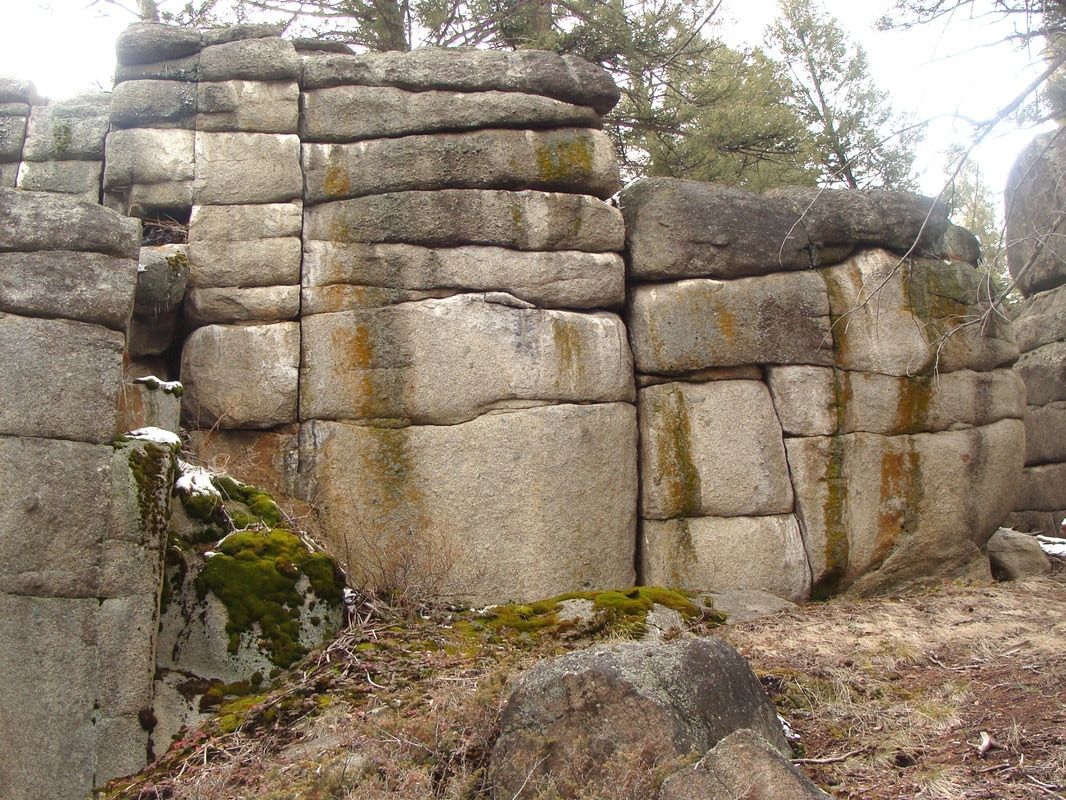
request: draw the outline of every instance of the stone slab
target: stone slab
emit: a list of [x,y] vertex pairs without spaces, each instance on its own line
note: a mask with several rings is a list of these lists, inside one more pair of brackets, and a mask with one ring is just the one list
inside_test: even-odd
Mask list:
[[641,515],[646,519],[713,516],[724,517],[746,517],[783,514],[792,511],[793,499],[781,429],[766,385],[755,381],[719,381],[707,383],[668,383],[642,389],[639,394],[639,412],[641,432]]
[[459,425],[391,429],[315,421],[301,427],[301,465],[307,497],[314,497],[327,547],[358,582],[384,589],[406,579],[409,591],[428,590],[439,596],[480,603],[544,597],[567,591],[632,585],[637,493],[637,432],[635,408],[629,404],[560,405],[487,415]]
[[298,369],[300,361],[300,328],[297,322],[284,322],[269,325],[237,326],[212,325],[197,329],[186,340],[182,351],[181,380],[185,388],[182,405],[183,418],[189,427],[208,429],[217,426],[226,429],[250,428],[255,430],[296,422]]
[[41,191],[69,195],[78,200],[89,203],[98,203],[101,195],[101,180],[103,168],[101,162],[85,161],[23,161],[20,165],[17,180],[17,188],[26,191]]
[[25,253],[0,252],[0,311],[36,317],[57,317],[92,323],[121,331],[127,328],[132,307],[137,270],[137,260],[95,253],[77,252],[37,251]]
[[194,197],[197,205],[271,203],[290,201],[302,197],[303,181],[300,165],[300,142],[296,135],[256,133],[217,133],[198,131],[195,140],[195,174]]
[[1018,316],[1013,320],[1012,324],[1020,350],[1025,353],[1047,344],[1066,340],[1066,283],[1065,285],[1036,294],[1026,300]]
[[113,131],[107,136],[104,175],[104,189],[109,191],[136,185],[179,183],[190,181],[194,178],[195,132],[190,130],[134,128]]
[[1066,341],[1047,344],[1023,354],[1016,364],[1014,368],[1025,384],[1027,392],[1027,402],[1031,405],[1044,405],[1058,401],[1066,400]]
[[100,443],[110,442],[116,433],[118,417],[118,394],[121,386],[124,340],[122,333],[86,323],[57,319],[40,319],[0,313],[0,352],[18,355],[6,360],[0,375],[0,435],[48,437]]
[[203,131],[220,132],[254,132],[280,134],[293,134],[297,132],[299,119],[299,88],[295,81],[230,80],[213,82],[201,81],[197,86],[197,105],[196,128]]
[[389,87],[345,85],[306,91],[301,94],[300,134],[303,142],[353,142],[367,139],[493,128],[535,129],[565,127],[599,128],[600,115],[588,106],[576,105],[533,94],[492,91],[478,92],[410,91]]
[[954,429],[984,425],[1006,418],[1022,419],[1025,408],[1025,387],[1017,373],[1009,369],[980,372],[966,370],[927,376],[904,377],[809,366],[775,366],[768,369],[768,381],[785,434],[797,436],[825,436],[837,433],[869,432],[890,435]]
[[788,458],[814,584],[812,594],[816,599],[843,590],[862,595],[964,573],[1016,502],[1024,459],[1024,428],[1020,420],[1003,420],[988,426],[966,430],[891,437],[862,433],[830,437],[786,439]]
[[940,240],[947,225],[947,209],[919,196],[878,190],[863,191],[789,188],[765,196],[726,186],[667,178],[653,178],[630,184],[620,198],[626,221],[632,278],[652,280],[707,277],[727,279],[827,266],[843,260],[862,247],[880,247],[906,253],[916,241],[932,245]]
[[100,206],[79,202],[71,198],[56,194],[0,189],[0,251],[15,251],[62,250],[98,252],[124,258],[137,259],[140,247],[140,224],[138,220],[128,219]]
[[793,514],[774,516],[703,517],[663,520],[644,519],[642,523],[641,578],[645,584],[679,587],[697,591],[718,591],[732,589],[758,589],[793,602],[801,602],[809,598],[810,573],[799,525]]
[[78,160],[101,161],[104,156],[104,142],[110,126],[110,93],[92,93],[33,107],[30,115],[22,157],[24,161],[74,161]]
[[596,130],[568,128],[548,131],[492,130],[412,136],[365,141],[351,144],[304,144],[305,201],[309,204],[390,192],[443,189],[496,189],[571,192],[608,198],[620,189],[614,146],[606,134]]
[[589,252],[620,251],[624,243],[622,218],[618,210],[598,199],[582,195],[521,191],[445,189],[446,190],[398,192],[322,204],[308,209],[305,215],[305,239],[331,242],[406,243],[437,247],[471,244],[501,246],[521,250],[576,250]]
[[302,319],[303,339],[300,399],[302,419],[369,420],[402,420],[416,424],[455,424],[492,410],[555,402],[632,402],[635,396],[625,327],[617,315],[547,311],[527,307],[507,295],[460,295],[450,298],[389,306],[365,311],[307,316]]
[[301,236],[303,211],[302,201],[286,203],[239,205],[199,205],[192,207],[188,240],[194,243],[210,241],[248,241]]
[[271,286],[267,287],[241,287],[193,288],[186,295],[183,313],[186,329],[221,323],[271,322],[295,319],[300,313],[300,286]]
[[1032,465],[1066,461],[1066,402],[1061,401],[1043,406],[1028,406],[1024,418],[1027,446],[1026,465]]
[[268,238],[245,241],[195,241],[188,246],[189,266],[189,284],[190,288],[285,286],[299,284],[301,267],[301,242],[299,238]]
[[828,302],[823,282],[816,272],[799,272],[726,281],[696,279],[657,285],[638,285],[631,290],[627,321],[637,369],[641,373],[676,375],[712,367],[775,364],[801,364],[830,365],[833,361]]
[[1023,475],[1016,505],[1017,509],[1029,511],[1053,512],[1066,508],[1066,463],[1057,463],[1026,467]]
[[575,56],[533,50],[503,51],[466,49],[421,48],[409,53],[396,52],[350,55],[324,53],[308,55],[303,60],[302,87],[307,90],[343,85],[388,86],[414,91],[439,90],[467,93],[490,91],[520,92],[545,96],[573,104],[590,106],[600,113],[607,113],[619,100],[619,91],[609,74],[600,68]]
[[196,84],[170,80],[132,80],[117,84],[112,91],[111,124],[113,128],[194,128],[197,106]]
[[292,43],[284,39],[271,37],[238,40],[205,47],[200,53],[200,80],[204,82],[238,80],[272,81],[277,80],[293,81],[299,76],[300,62]]
[[1023,293],[1027,295],[1051,289],[1066,281],[1066,248],[1062,243],[1066,230],[1066,222],[1061,213],[1066,206],[1066,137],[1057,129],[1038,136],[1020,153],[1011,170],[1004,193],[1006,209],[1005,241],[1008,268]]
[[[625,298],[624,263],[620,255],[607,253],[517,251],[498,247],[466,246],[447,248],[429,248],[405,244],[342,243],[306,241],[303,260],[304,313],[311,314],[354,309],[375,304],[375,289],[409,292],[437,292],[448,294],[464,291],[503,291],[537,306],[580,309],[621,307]],[[394,295],[384,294],[385,302],[395,302]]]
[[13,116],[2,115],[0,119],[0,162],[5,163],[18,162],[21,158],[27,125],[27,116]]
[[200,52],[202,35],[198,29],[147,22],[138,22],[127,27],[119,36],[116,42],[116,55],[119,65],[137,65],[192,55]]

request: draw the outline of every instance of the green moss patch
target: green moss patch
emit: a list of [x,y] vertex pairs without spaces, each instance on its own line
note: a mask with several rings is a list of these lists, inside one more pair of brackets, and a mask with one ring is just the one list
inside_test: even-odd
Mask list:
[[218,546],[218,552],[209,558],[195,581],[197,591],[202,598],[210,591],[225,605],[228,615],[229,652],[237,653],[243,635],[258,627],[261,637],[260,644],[273,663],[286,668],[306,653],[299,641],[300,613],[306,598],[297,587],[302,578],[306,578],[317,601],[337,606],[341,601],[343,585],[332,559],[324,554],[310,551],[294,533],[279,528],[264,531],[242,531],[227,536]]

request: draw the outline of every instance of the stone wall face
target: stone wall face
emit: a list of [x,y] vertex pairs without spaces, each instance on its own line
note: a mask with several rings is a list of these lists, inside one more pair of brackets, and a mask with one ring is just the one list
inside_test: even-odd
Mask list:
[[96,785],[141,768],[147,759],[148,733],[141,725],[141,713],[151,706],[165,522],[158,517],[173,460],[168,449],[146,442],[114,443],[119,430],[124,342],[133,304],[140,225],[107,210],[54,194],[0,189],[0,350],[6,355],[0,375],[0,604],[0,751],[0,784],[9,798],[83,797]]
[[1060,241],[1066,230],[1066,141],[1061,127],[1036,138],[1019,157],[1012,170],[1005,193],[1007,213],[1007,254],[1009,271],[1026,298],[1014,322],[1022,355],[1015,368],[1027,388],[1025,419],[1027,442],[1025,475],[1011,526],[1019,530],[1058,535],[1066,514],[1066,253]]
[[639,182],[622,192],[629,258],[628,322],[637,373],[641,435],[642,578],[649,583],[708,587],[755,586],[795,600],[846,590],[861,594],[937,575],[957,575],[985,562],[978,551],[1013,505],[1024,451],[1022,385],[1009,368],[1019,354],[1009,325],[959,327],[982,307],[982,280],[972,264],[943,258],[948,227],[944,210],[913,196],[874,192],[782,190],[762,196],[705,184],[663,179]]

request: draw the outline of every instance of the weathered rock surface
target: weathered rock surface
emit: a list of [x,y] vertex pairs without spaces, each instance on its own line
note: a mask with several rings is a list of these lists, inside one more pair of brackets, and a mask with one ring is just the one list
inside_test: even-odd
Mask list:
[[102,160],[104,156],[104,141],[110,125],[110,93],[93,93],[34,107],[30,116],[22,158],[26,161],[51,161]]
[[301,96],[301,139],[306,142],[350,142],[368,139],[492,128],[536,129],[562,127],[599,128],[600,116],[594,109],[532,94],[492,91],[479,92],[409,91],[389,87],[353,86],[337,86],[303,92]]
[[725,281],[698,279],[631,289],[627,322],[638,372],[675,375],[711,367],[771,364],[833,364],[828,301],[824,284],[816,272],[804,272]]
[[296,80],[300,71],[300,61],[291,42],[280,38],[262,38],[240,39],[205,47],[200,54],[200,80],[205,82],[239,80],[269,81]]
[[351,310],[373,304],[374,290],[386,287],[393,290],[421,292],[501,291],[538,306],[579,309],[620,307],[625,299],[624,262],[618,254],[606,253],[519,251],[495,247],[467,246],[435,249],[405,244],[338,243],[312,241],[305,243],[303,263],[304,314]]
[[620,189],[614,146],[604,132],[586,129],[570,128],[547,131],[493,130],[399,137],[346,144],[309,144],[302,148],[306,202],[311,203],[399,191],[443,189],[494,189],[572,192],[607,198]]
[[297,132],[299,112],[299,86],[293,81],[230,80],[214,82],[201,81],[197,86],[197,107],[196,126],[198,130],[214,132],[254,132],[280,134],[292,134]]
[[150,247],[142,247],[136,275],[136,287],[134,312],[144,315],[159,315],[172,310],[181,303],[184,296],[189,270],[187,251],[187,245],[178,244]]
[[194,288],[288,286],[300,284],[301,249],[299,237],[284,238],[268,238],[227,241],[195,241],[188,245],[189,269],[189,285]]
[[293,422],[296,418],[300,336],[299,325],[293,321],[267,325],[235,326],[211,325],[198,329],[187,338],[182,354],[181,380],[185,387],[183,399],[183,417],[191,426],[201,428],[268,428]]
[[836,365],[843,368],[903,376],[962,369],[987,370],[1012,364],[1020,355],[1009,325],[993,312],[986,325],[963,325],[981,315],[986,281],[976,269],[964,263],[927,260],[901,260],[899,256],[881,249],[862,252],[841,265],[820,271],[828,290],[832,316]]
[[102,166],[99,162],[85,161],[42,161],[38,162],[24,161],[20,164],[16,184],[18,188],[25,191],[50,192],[64,194],[81,201],[91,203],[98,203],[100,196]]
[[195,177],[194,194],[197,204],[233,204],[278,203],[300,198],[303,191],[303,180],[300,167],[300,142],[296,135],[257,133],[220,133],[198,132],[195,138]]
[[1046,574],[1051,570],[1050,562],[1035,536],[1005,528],[1000,528],[990,538],[986,546],[986,551],[989,557],[993,576],[999,580],[1021,580]]
[[[641,514],[646,519],[712,516],[731,517],[782,514],[792,511],[793,499],[781,429],[766,385],[753,381],[719,381],[701,384],[670,383],[642,389],[638,397],[641,431]],[[649,581],[656,585],[696,586],[691,583]]]
[[758,589],[793,602],[802,602],[809,598],[811,577],[799,524],[793,514],[774,516],[701,517],[665,520],[644,519],[642,525],[641,578],[646,584],[676,586],[697,590]]
[[613,758],[640,751],[646,765],[659,766],[706,750],[743,727],[755,730],[779,753],[789,752],[773,707],[751,669],[737,652],[720,640],[705,637],[666,644],[629,643],[597,646],[536,665],[519,680],[503,708],[500,733],[491,756],[489,774],[497,797],[514,797],[525,787],[533,792],[549,777],[563,796],[576,796],[585,783],[608,776]]
[[184,318],[186,325],[191,328],[220,323],[261,322],[283,321],[294,319],[300,314],[300,286],[269,286],[265,287],[246,287],[192,288],[185,297]]
[[87,323],[58,319],[40,319],[0,313],[0,352],[18,356],[6,359],[0,374],[0,435],[48,437],[90,442],[108,442],[117,434],[118,394],[121,382],[124,341],[122,333]]
[[786,449],[814,582],[813,595],[820,596],[846,589],[858,595],[921,580],[962,574],[1015,504],[1025,455],[1024,429],[1020,420],[1003,420],[987,426],[965,430],[891,437],[862,433],[828,437],[786,439]]
[[756,589],[726,589],[708,592],[707,596],[712,602],[715,610],[727,615],[728,620],[733,623],[748,621],[773,614],[797,609],[796,604],[764,591]]
[[1066,340],[1066,285],[1035,294],[1026,301],[1020,313],[1011,323],[1020,349],[1024,353],[1050,343]]
[[190,451],[213,471],[239,475],[245,480],[273,494],[291,498],[297,495],[296,483],[299,465],[299,430],[295,424],[266,431],[196,430],[188,432]]
[[137,260],[95,253],[81,252],[36,251],[27,253],[0,252],[0,310],[31,317],[59,317],[100,325],[116,330],[125,330],[128,324],[137,270]]
[[1005,418],[1021,419],[1024,415],[1025,386],[1014,370],[1002,369],[985,372],[962,370],[936,375],[908,377],[807,366],[769,367],[769,385],[782,427],[787,434],[798,436],[825,436],[837,433],[869,432],[889,435],[936,431],[986,425]]
[[29,106],[22,104],[5,104],[0,106],[0,163],[17,163],[21,158],[28,120]]
[[243,241],[293,237],[300,238],[302,223],[302,202],[242,205],[197,205],[191,210],[189,242],[220,241]]
[[1066,462],[1029,467],[1025,468],[1021,481],[1021,487],[1015,507],[1020,510],[1030,511],[1053,512],[1066,508]]
[[1009,174],[1004,195],[1006,199],[1006,234],[1008,267],[1022,292],[1027,295],[1050,289],[1066,281],[1066,247],[1062,243],[1066,230],[1066,221],[1061,212],[1066,206],[1066,138],[1060,129],[1037,136],[1019,155]]
[[349,84],[368,86],[389,86],[412,91],[441,90],[467,93],[489,91],[516,92],[541,95],[577,105],[591,106],[602,115],[614,107],[620,96],[618,88],[605,70],[574,56],[563,56],[545,51],[521,50],[512,52],[465,49],[422,48],[410,53],[394,52],[356,55],[314,54],[304,58],[301,86],[306,90]]
[[304,238],[317,241],[382,243],[397,242],[439,247],[467,244],[495,245],[522,250],[575,250],[591,252],[620,251],[625,241],[621,213],[606,203],[590,196],[526,191],[445,189],[447,190],[398,192],[322,204],[309,209],[305,216]]
[[196,29],[145,22],[132,24],[119,35],[116,45],[117,60],[120,65],[137,65],[184,57],[198,53],[201,48],[202,32]]
[[315,498],[329,551],[340,555],[353,581],[376,588],[390,588],[401,574],[438,595],[479,603],[548,596],[579,588],[633,585],[637,484],[635,409],[629,404],[554,405],[487,415],[459,425],[387,428],[314,421],[300,427],[304,496]]
[[126,130],[113,131],[107,138],[103,181],[105,190],[114,190],[140,184],[160,184],[185,183],[194,179],[196,134],[193,130],[135,128]]
[[169,80],[135,80],[117,84],[111,94],[111,125],[115,128],[194,128],[197,106],[197,91],[195,83]]
[[98,573],[102,544],[110,518],[112,449],[108,445],[4,435],[0,437],[0,465],[6,478],[0,501],[0,592],[41,596],[94,598],[98,596]]
[[1029,406],[1026,410],[1024,421],[1027,445],[1026,465],[1033,465],[1054,462],[1066,462],[1066,402],[1061,401],[1042,406]]
[[122,258],[137,259],[140,245],[140,221],[123,217],[98,205],[77,202],[69,198],[48,193],[28,192],[11,189],[0,189],[0,251],[79,251],[97,252]]
[[1027,402],[1031,405],[1043,405],[1058,401],[1066,400],[1066,340],[1045,345],[1023,354],[1016,364],[1014,368],[1025,384],[1027,392]]
[[742,729],[723,739],[693,767],[685,767],[667,779],[659,795],[659,800],[735,800],[740,797],[762,800],[829,800],[830,796],[821,791],[801,772],[759,735],[750,730]]
[[931,245],[939,241],[947,225],[947,209],[919,196],[881,191],[809,190],[790,187],[764,196],[720,185],[664,178],[647,179],[629,186],[621,196],[633,278],[653,280],[705,277],[728,279],[830,265],[844,260],[859,248],[878,247],[907,253],[917,240],[920,245]]
[[494,408],[518,407],[547,402],[633,402],[632,366],[624,326],[619,318],[610,314],[583,314],[532,309],[506,295],[461,295],[451,298],[396,305],[376,309],[304,317],[301,381],[301,417],[305,419],[401,419],[417,424],[449,424],[465,421]]

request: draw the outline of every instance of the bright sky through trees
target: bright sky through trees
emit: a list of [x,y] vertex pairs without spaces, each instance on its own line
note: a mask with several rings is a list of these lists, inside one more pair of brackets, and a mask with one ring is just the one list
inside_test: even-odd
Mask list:
[[[991,116],[1040,70],[1040,54],[1019,52],[999,42],[1011,29],[960,19],[903,32],[877,32],[873,26],[892,0],[823,0],[823,4],[867,50],[873,75],[879,86],[887,90],[897,111],[910,111],[921,119],[938,117],[918,151],[922,190],[931,193],[939,191],[943,178],[943,150],[968,137],[969,126],[950,117],[959,114],[979,121]],[[131,19],[114,9],[108,17],[86,8],[89,0],[0,0],[0,73],[33,80],[43,95],[57,98],[110,85],[114,38]],[[711,32],[732,45],[759,44],[776,11],[776,0],[724,0],[718,24]],[[1035,135],[1033,129],[1018,131],[1005,124],[1001,133],[995,134],[975,153],[989,186],[1001,187],[1016,153]]]

